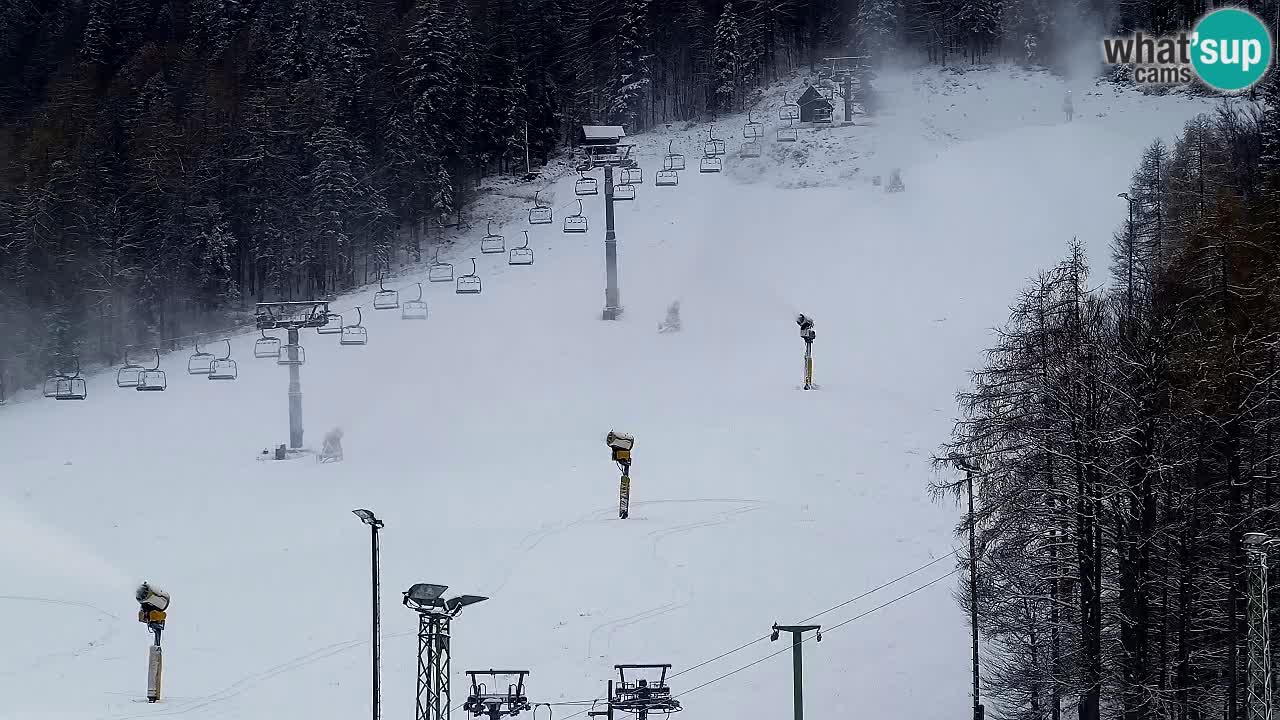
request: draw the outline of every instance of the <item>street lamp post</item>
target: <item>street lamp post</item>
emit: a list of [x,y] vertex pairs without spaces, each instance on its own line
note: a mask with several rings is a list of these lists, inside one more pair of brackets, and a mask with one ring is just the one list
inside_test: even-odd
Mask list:
[[371,571],[372,602],[372,720],[380,720],[380,624],[378,531],[384,524],[368,509],[357,509],[352,512],[365,524],[371,528],[372,542]]

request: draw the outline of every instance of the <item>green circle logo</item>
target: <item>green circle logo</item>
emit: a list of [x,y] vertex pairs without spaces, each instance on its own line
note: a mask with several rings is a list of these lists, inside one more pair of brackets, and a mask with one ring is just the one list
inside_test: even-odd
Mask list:
[[1249,11],[1237,8],[1223,8],[1206,14],[1195,26],[1192,37],[1192,63],[1201,80],[1214,89],[1225,92],[1238,92],[1250,88],[1265,75],[1272,61],[1273,43],[1267,26],[1261,19]]

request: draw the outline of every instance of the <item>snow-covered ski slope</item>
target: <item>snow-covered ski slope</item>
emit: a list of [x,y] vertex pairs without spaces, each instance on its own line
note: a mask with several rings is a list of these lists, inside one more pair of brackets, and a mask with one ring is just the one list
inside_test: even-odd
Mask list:
[[[784,642],[763,641],[687,673],[681,672],[767,633],[772,622],[795,623],[952,551],[956,511],[927,498],[928,458],[955,416],[952,399],[1023,280],[1060,257],[1073,234],[1087,241],[1098,267],[1110,234],[1125,212],[1121,192],[1141,149],[1156,136],[1172,137],[1206,102],[1079,87],[1075,123],[1061,122],[1061,80],[1000,67],[962,74],[924,70],[882,75],[883,111],[871,124],[802,131],[794,146],[774,143],[781,86],[768,95],[756,117],[767,121],[764,158],[737,160],[744,118],[725,119],[716,128],[730,147],[720,176],[696,172],[706,126],[678,127],[635,138],[646,177],[635,202],[617,207],[623,322],[603,323],[602,197],[587,198],[588,234],[563,235],[562,218],[577,209],[569,174],[542,197],[556,207],[554,225],[531,228],[523,222],[532,188],[507,185],[484,203],[512,247],[529,227],[537,264],[518,268],[474,250],[485,224],[444,254],[463,273],[476,254],[484,287],[477,297],[425,282],[431,315],[425,323],[371,310],[372,289],[336,305],[364,304],[369,346],[347,348],[307,330],[303,384],[308,446],[337,424],[346,430],[345,463],[256,462],[257,452],[286,440],[286,369],[252,357],[253,332],[232,338],[241,379],[227,384],[186,375],[186,354],[164,356],[170,389],[160,394],[116,389],[113,373],[92,376],[86,403],[34,399],[0,408],[0,718],[113,720],[158,717],[264,720],[362,718],[369,709],[369,536],[350,510],[369,507],[382,516],[383,718],[408,718],[413,712],[416,616],[400,605],[400,592],[418,581],[491,597],[454,623],[454,702],[461,704],[465,668],[529,668],[532,700],[558,703],[599,697],[615,663],[670,662],[687,718],[784,718],[791,710],[791,670]],[[827,634],[805,650],[807,708],[823,717],[951,718],[969,703],[967,627],[951,596],[953,576]],[[162,703],[143,703],[148,634],[134,618],[133,586],[145,578],[172,592]],[[814,620],[829,628],[949,573],[954,560],[945,558],[918,574]],[[616,517],[618,480],[602,438],[612,428],[636,435],[630,520]],[[816,316],[815,376],[820,391],[800,392],[803,346],[792,317],[799,311]],[[672,136],[688,161],[677,188],[655,188],[652,177]],[[659,335],[655,328],[673,299],[682,300],[683,332]],[[901,166],[907,192],[888,195],[869,178]],[[701,685],[780,650],[783,654],[710,684]],[[559,706],[554,718],[564,720],[585,707]]]

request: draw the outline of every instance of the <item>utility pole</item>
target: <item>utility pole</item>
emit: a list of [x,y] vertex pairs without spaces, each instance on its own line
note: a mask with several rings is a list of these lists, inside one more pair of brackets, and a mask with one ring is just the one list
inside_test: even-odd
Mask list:
[[803,668],[802,653],[803,633],[809,631],[817,631],[816,640],[821,643],[820,625],[779,626],[776,622],[772,627],[771,641],[778,640],[781,632],[790,632],[792,635],[794,720],[803,720]]
[[956,454],[951,454],[950,459],[957,468],[965,473],[968,502],[968,511],[967,522],[969,529],[969,570],[970,616],[972,632],[972,672],[973,720],[984,720],[984,708],[980,701],[980,678],[978,644],[978,610],[977,587],[976,536],[974,505],[973,475],[980,470],[964,458]]

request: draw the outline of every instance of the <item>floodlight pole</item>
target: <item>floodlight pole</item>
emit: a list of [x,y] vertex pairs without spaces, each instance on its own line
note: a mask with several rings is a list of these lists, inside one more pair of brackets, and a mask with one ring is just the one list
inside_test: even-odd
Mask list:
[[1246,708],[1248,720],[1272,720],[1273,710],[1272,672],[1269,615],[1269,550],[1278,543],[1265,533],[1245,533],[1243,540],[1248,561],[1247,636],[1247,675]]
[[777,639],[779,632],[790,632],[792,635],[794,720],[803,720],[803,668],[802,653],[803,633],[809,631],[819,631],[818,636],[819,642],[821,638],[820,625],[779,626],[775,623],[773,627],[773,634],[772,639]]
[[287,329],[288,344],[286,348],[289,362],[289,385],[288,389],[290,449],[299,449],[303,447],[302,405],[302,394],[300,382],[300,366],[298,362],[299,334],[297,327],[291,326]]
[[617,320],[621,314],[620,297],[618,285],[617,248],[614,214],[613,166],[606,163],[604,167],[605,189],[605,202],[606,236],[605,240],[606,274],[605,306],[601,317],[605,320]]

